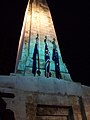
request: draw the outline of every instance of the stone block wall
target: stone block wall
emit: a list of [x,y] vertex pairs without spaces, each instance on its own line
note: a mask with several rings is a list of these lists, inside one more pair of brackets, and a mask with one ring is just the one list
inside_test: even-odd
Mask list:
[[[90,88],[86,86],[84,86],[79,83],[70,82],[62,80],[48,78],[36,77],[38,78],[33,77],[29,77],[11,76],[1,76],[0,79],[0,93],[2,93],[2,98],[6,103],[6,109],[9,109],[13,111],[14,112],[15,120],[58,120],[89,120],[90,118]],[[14,94],[14,96],[13,98],[7,95],[7,96],[4,96],[5,92],[7,94],[7,93]]]

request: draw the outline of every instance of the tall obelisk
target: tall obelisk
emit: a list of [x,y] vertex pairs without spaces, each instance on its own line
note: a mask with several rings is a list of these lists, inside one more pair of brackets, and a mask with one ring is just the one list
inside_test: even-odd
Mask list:
[[70,75],[66,66],[63,62],[59,46],[52,19],[48,5],[46,1],[47,0],[29,0],[28,3],[26,10],[21,33],[18,49],[17,57],[16,62],[15,73],[18,74],[28,76],[44,76],[48,78],[49,77],[55,77],[59,79],[62,79],[72,81]]

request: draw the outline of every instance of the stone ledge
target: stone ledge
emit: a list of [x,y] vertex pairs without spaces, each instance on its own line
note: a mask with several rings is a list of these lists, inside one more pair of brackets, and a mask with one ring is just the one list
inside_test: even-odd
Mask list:
[[[34,92],[44,93],[59,94],[66,95],[64,94],[71,95],[82,96],[82,85],[79,83],[72,82],[66,81],[62,79],[58,79],[50,77],[50,78],[43,77],[23,76],[0,76],[0,87],[7,88],[9,88],[19,90]],[[84,85],[83,88],[84,90]]]

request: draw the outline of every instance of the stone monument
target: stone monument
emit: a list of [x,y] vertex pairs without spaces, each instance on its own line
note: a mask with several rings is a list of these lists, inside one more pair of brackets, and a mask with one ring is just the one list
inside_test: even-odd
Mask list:
[[47,78],[47,72],[49,73],[48,77],[52,77],[61,78],[65,80],[72,81],[70,75],[66,66],[63,62],[60,50],[60,47],[59,47],[57,38],[54,27],[52,19],[49,8],[47,4],[46,0],[30,0],[28,3],[25,14],[23,25],[20,38],[16,63],[15,73],[18,74],[28,76],[46,76]]
[[63,62],[60,50],[60,46],[59,46],[57,38],[54,27],[52,19],[48,5],[46,1],[47,0],[29,0],[28,3],[25,13],[25,15],[19,43],[16,61],[15,72],[16,73],[11,73],[10,76],[0,76],[0,119],[3,120],[90,120],[90,87],[85,86],[80,84],[81,83],[76,83],[72,80],[70,75],[66,66]]

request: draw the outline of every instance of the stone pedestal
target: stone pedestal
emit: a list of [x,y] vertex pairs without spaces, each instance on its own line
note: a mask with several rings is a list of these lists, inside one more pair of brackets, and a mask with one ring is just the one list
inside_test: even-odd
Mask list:
[[[8,76],[0,76],[0,91],[2,94],[6,94],[8,95],[6,96],[3,95],[2,98],[7,104],[6,109],[9,109],[13,111],[16,120],[90,120],[90,88],[86,86],[84,86],[79,83],[69,82],[62,79],[51,78],[39,77],[34,77]],[[7,96],[9,95],[13,93],[14,97]]]

